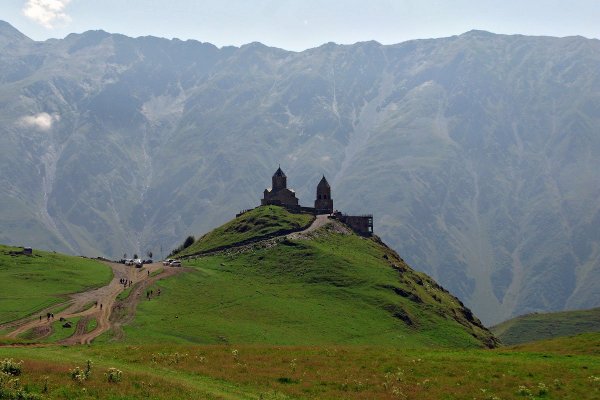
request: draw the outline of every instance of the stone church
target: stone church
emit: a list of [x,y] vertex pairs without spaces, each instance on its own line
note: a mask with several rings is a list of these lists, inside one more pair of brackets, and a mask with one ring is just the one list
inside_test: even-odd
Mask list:
[[264,190],[264,196],[261,201],[261,205],[276,205],[283,206],[294,209],[299,207],[299,201],[294,191],[287,188],[287,177],[280,167],[279,167],[272,177],[272,187]]
[[[355,216],[343,214],[339,211],[334,212],[333,201],[331,194],[331,188],[324,175],[317,185],[314,207],[302,207],[294,191],[287,187],[287,177],[280,167],[279,167],[272,177],[272,187],[264,190],[260,205],[273,205],[282,206],[293,212],[307,212],[315,214],[331,214],[330,218],[335,218],[346,224],[356,232],[365,236],[369,236],[373,234],[373,218],[372,214]],[[243,212],[237,215],[241,215]]]
[[292,210],[309,212],[317,214],[329,214],[333,213],[333,200],[331,197],[331,188],[324,175],[317,186],[314,208],[306,207],[301,207],[295,193],[292,189],[287,188],[287,177],[280,167],[279,167],[272,177],[272,187],[264,190],[261,205],[276,205],[283,206]]

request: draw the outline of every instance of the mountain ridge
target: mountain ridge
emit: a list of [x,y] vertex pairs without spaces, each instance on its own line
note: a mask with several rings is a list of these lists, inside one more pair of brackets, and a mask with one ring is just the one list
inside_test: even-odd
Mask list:
[[364,211],[365,203],[374,214],[376,231],[418,269],[433,275],[489,323],[527,312],[600,305],[597,285],[600,235],[595,172],[600,167],[593,155],[600,146],[594,127],[599,121],[600,75],[595,67],[600,59],[598,40],[477,34],[382,45],[372,42],[343,45],[328,44],[298,53],[258,46],[218,48],[207,43],[92,33],[87,39],[82,36],[38,42],[16,42],[0,56],[1,185],[0,198],[5,207],[0,210],[1,241],[96,256],[171,249],[186,235],[197,234],[226,221],[231,215],[256,203],[275,165],[282,162],[302,203],[312,202],[314,186],[323,173],[331,178],[335,207],[352,213]]

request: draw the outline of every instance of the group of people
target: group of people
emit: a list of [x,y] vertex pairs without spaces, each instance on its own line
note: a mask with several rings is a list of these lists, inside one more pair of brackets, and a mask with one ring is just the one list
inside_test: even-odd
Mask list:
[[[154,292],[153,290],[149,290],[148,292],[147,290],[146,296],[148,300],[150,300],[154,294]],[[160,296],[161,292],[161,291],[159,288],[157,291],[157,296]]]
[[120,284],[124,285],[124,288],[131,287],[133,281],[123,278],[120,279]]

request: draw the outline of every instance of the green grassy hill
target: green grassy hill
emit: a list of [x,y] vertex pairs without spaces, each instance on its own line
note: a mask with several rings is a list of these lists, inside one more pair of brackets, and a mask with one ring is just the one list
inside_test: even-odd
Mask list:
[[309,225],[315,217],[309,214],[296,214],[288,212],[284,208],[275,206],[264,206],[249,211],[232,221],[221,226],[203,236],[189,247],[177,254],[177,256],[182,256],[210,251],[219,248],[248,240],[266,237],[287,231],[299,229]]
[[[377,238],[362,238],[336,222],[311,232],[308,238],[291,240],[281,238],[256,244],[242,251],[232,249],[226,252],[184,261],[190,272],[158,282],[162,295],[139,305],[134,323],[125,327],[125,340],[132,343],[164,341],[203,343],[255,343],[293,345],[358,344],[405,346],[429,345],[451,347],[471,347],[494,346],[495,338],[460,302],[424,274],[415,272]],[[277,207],[267,207],[255,210],[206,235],[195,244],[195,250],[210,248],[206,243],[234,243],[241,229],[257,216],[274,215],[272,224],[283,225],[276,216],[289,215]],[[244,238],[263,234],[263,229],[252,229]]]
[[4,246],[0,244],[0,324],[19,319],[65,300],[67,294],[79,292],[89,288],[100,286],[108,283],[112,278],[112,272],[109,267],[98,261],[54,253],[35,250],[31,256],[21,254],[22,248]]
[[490,328],[493,333],[505,344],[511,345],[564,336],[568,336],[591,332],[600,332],[600,307],[595,309],[570,311],[551,313],[540,313],[530,314],[514,318]]

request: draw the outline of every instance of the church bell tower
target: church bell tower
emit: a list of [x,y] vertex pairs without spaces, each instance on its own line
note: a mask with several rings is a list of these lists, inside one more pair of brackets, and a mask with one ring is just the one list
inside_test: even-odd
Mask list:
[[323,176],[317,187],[315,205],[315,210],[317,214],[329,214],[333,213],[333,201],[331,197],[331,189],[329,184],[324,176]]

